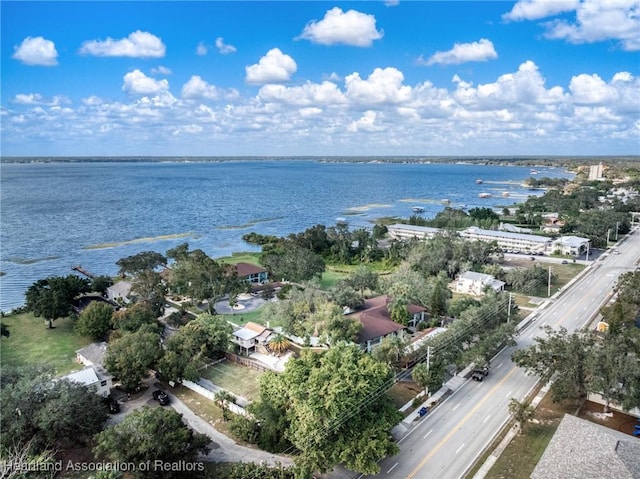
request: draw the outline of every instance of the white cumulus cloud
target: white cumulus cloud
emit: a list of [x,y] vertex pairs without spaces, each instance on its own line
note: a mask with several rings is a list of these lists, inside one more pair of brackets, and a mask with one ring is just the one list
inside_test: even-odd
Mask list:
[[219,88],[214,85],[209,84],[198,75],[193,75],[188,82],[183,85],[181,95],[184,99],[201,99],[218,100],[223,98],[226,99],[231,99],[236,98],[239,94],[235,89],[227,90]]
[[149,95],[157,94],[161,92],[168,91],[169,87],[167,79],[159,80],[146,76],[143,72],[137,69],[133,71],[125,74],[122,90],[130,94]]
[[377,67],[366,80],[363,80],[358,73],[354,73],[345,77],[346,94],[350,99],[359,103],[374,104],[395,104],[407,101],[411,98],[411,86],[403,85],[404,77],[403,73],[395,68],[388,67],[383,69]]
[[203,43],[205,42],[199,42],[196,48],[196,55],[201,56],[203,56],[207,55],[208,51],[208,47]]
[[159,66],[151,69],[151,73],[155,75],[171,75],[172,73],[171,69],[167,67],[163,66]]
[[548,17],[556,15],[560,13],[576,10],[581,0],[519,0],[513,7],[511,11],[502,16],[503,19],[509,21],[534,20]]
[[279,83],[288,81],[297,70],[297,65],[294,59],[290,56],[283,53],[277,48],[273,48],[267,52],[267,54],[261,58],[257,64],[251,65],[245,67],[246,73],[246,82],[252,84]]
[[562,19],[556,18],[543,23],[545,30],[545,37],[551,39],[562,39],[572,43],[589,43],[612,40],[619,41],[623,49],[627,51],[640,51],[640,0],[522,0],[515,4],[511,11],[503,15],[503,19],[509,21],[534,20],[556,16],[562,13],[575,12],[575,20]]
[[309,22],[305,27],[299,38],[306,39],[314,43],[325,45],[341,44],[360,47],[368,47],[372,45],[373,41],[383,37],[383,32],[376,29],[376,18],[372,15],[366,14],[353,10],[344,12],[337,6],[326,12],[325,16],[322,20]]
[[224,41],[223,37],[218,37],[215,41],[215,45],[219,53],[224,54],[228,54],[235,53],[236,51],[236,47],[232,45],[228,44],[225,44]]
[[418,59],[418,63],[427,65],[440,64],[446,65],[453,64],[459,64],[469,62],[478,62],[496,59],[498,56],[493,44],[490,40],[482,38],[478,42],[464,43],[456,43],[451,50],[441,52],[437,52],[427,60]]
[[164,57],[166,48],[161,39],[151,33],[138,30],[132,33],[127,37],[122,39],[116,40],[109,37],[105,40],[93,40],[83,42],[79,51],[82,54],[110,57],[157,58]]
[[48,66],[53,66],[57,65],[57,61],[58,53],[53,42],[42,37],[26,37],[19,46],[14,46],[14,53],[12,58],[18,60],[27,65]]

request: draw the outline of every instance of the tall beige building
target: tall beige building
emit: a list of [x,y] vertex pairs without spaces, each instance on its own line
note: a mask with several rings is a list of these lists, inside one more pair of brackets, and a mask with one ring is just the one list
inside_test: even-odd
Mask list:
[[597,165],[591,165],[590,168],[589,176],[589,180],[596,180],[603,179],[603,173],[604,167],[602,163],[602,162]]

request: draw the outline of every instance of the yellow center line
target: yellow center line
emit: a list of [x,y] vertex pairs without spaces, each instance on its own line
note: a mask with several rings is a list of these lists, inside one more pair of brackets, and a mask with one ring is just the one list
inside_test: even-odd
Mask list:
[[418,472],[441,448],[477,411],[502,385],[519,367],[513,367],[505,377],[490,390],[488,394],[485,395],[483,399],[479,401],[469,413],[454,427],[451,430],[430,452],[416,467],[407,477],[407,479],[412,479]]

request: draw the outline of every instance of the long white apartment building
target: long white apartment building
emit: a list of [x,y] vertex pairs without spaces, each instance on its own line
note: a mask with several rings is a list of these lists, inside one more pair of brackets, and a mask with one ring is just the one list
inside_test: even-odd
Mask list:
[[440,228],[402,224],[394,224],[387,227],[389,236],[391,239],[400,240],[405,240],[414,238],[421,239],[427,239],[432,238],[437,234],[441,232]]
[[503,249],[535,253],[542,253],[547,254],[551,252],[553,241],[551,238],[530,234],[518,233],[502,231],[487,230],[476,227],[470,227],[459,232],[460,236],[467,239],[487,241],[487,242],[496,241],[499,247]]

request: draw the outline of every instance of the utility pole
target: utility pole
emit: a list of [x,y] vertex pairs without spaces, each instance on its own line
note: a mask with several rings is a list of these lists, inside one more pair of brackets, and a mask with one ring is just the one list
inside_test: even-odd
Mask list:
[[618,236],[619,222],[616,222],[616,233],[615,238],[616,242],[618,240]]
[[512,298],[512,294],[510,291],[509,295],[508,312],[507,323],[510,323],[511,311]]
[[550,293],[551,291],[551,273],[552,269],[550,265],[549,267],[548,280],[548,297],[552,296],[551,295]]
[[608,229],[607,232],[607,239],[606,246],[608,249],[609,243],[610,233],[610,229]]
[[589,249],[590,243],[588,240],[587,245],[586,256],[586,260],[588,263],[589,257]]
[[430,364],[430,354],[431,346],[427,346],[427,358],[426,362],[427,366],[427,373],[429,372]]

